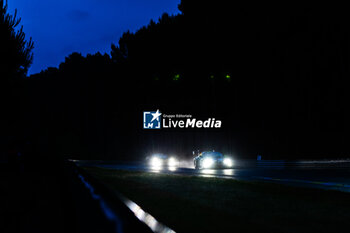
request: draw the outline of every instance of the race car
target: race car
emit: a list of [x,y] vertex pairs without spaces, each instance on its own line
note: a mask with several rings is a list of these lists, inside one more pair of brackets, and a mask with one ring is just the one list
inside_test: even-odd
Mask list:
[[232,168],[233,166],[233,159],[229,157],[224,156],[222,153],[213,151],[206,151],[199,153],[194,159],[194,165],[195,169],[207,169],[226,168]]
[[163,167],[177,167],[178,165],[178,161],[174,156],[170,157],[164,154],[155,154],[146,158],[147,161],[149,166],[154,167],[158,167],[156,168]]

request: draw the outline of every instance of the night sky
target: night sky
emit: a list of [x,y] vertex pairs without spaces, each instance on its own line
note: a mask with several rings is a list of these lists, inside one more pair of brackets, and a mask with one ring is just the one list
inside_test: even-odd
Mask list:
[[35,43],[34,56],[34,60],[28,74],[40,72],[41,70],[51,66],[56,67],[63,61],[66,56],[73,52],[81,52],[84,56],[88,53],[105,52],[109,53],[112,42],[116,44],[123,32],[129,30],[133,32],[139,28],[148,24],[151,19],[157,21],[160,16],[165,12],[171,15],[179,13],[177,6],[180,2],[180,0],[103,0],[62,0],[58,1],[48,0],[17,0],[8,2],[9,8],[9,12],[13,15],[14,9],[18,9],[18,15],[22,18],[21,25],[23,25],[27,38],[32,37]]

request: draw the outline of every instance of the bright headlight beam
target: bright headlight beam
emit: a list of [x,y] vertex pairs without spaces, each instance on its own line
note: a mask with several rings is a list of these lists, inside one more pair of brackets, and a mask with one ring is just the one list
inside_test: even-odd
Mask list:
[[232,159],[228,158],[225,158],[223,161],[224,165],[227,167],[232,167],[233,163]]
[[212,166],[214,162],[215,161],[211,158],[205,158],[203,161],[203,168],[208,168],[212,167]]
[[162,160],[156,157],[153,157],[151,160],[151,166],[155,167],[159,167],[162,166]]
[[177,160],[175,158],[171,157],[170,159],[169,157],[168,164],[169,167],[173,167],[177,166]]

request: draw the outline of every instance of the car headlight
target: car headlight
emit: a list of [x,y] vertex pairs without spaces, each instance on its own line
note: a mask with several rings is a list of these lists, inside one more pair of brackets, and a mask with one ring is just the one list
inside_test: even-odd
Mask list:
[[213,166],[214,162],[215,161],[211,158],[205,158],[203,161],[202,166],[203,164],[203,168],[209,168]]
[[170,159],[169,157],[168,164],[169,167],[173,167],[177,166],[178,163],[176,159],[172,157]]
[[153,157],[150,162],[150,165],[154,167],[158,167],[162,166],[162,160],[156,157]]
[[232,159],[228,158],[226,158],[223,160],[223,164],[227,167],[232,167],[233,163]]

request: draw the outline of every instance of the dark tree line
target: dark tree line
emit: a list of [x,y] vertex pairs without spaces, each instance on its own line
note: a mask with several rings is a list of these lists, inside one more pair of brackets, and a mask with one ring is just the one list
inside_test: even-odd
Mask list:
[[[349,17],[345,8],[328,5],[286,4],[273,5],[233,4],[220,5],[214,2],[197,4],[191,1],[183,0],[179,6],[181,14],[173,16],[164,13],[157,22],[152,21],[146,26],[133,33],[125,32],[117,44],[112,44],[110,55],[97,53],[85,57],[78,53],[71,54],[56,68],[50,68],[25,80],[26,102],[24,111],[26,129],[24,135],[48,150],[67,157],[124,159],[139,158],[152,151],[170,152],[187,155],[194,149],[215,149],[245,158],[254,157],[260,152],[265,158],[299,158],[348,157],[350,150],[348,146],[349,136],[348,86],[349,66]],[[146,131],[142,129],[142,111],[159,109],[164,113],[186,113],[202,119],[214,117],[223,121],[223,129],[173,130]]]

